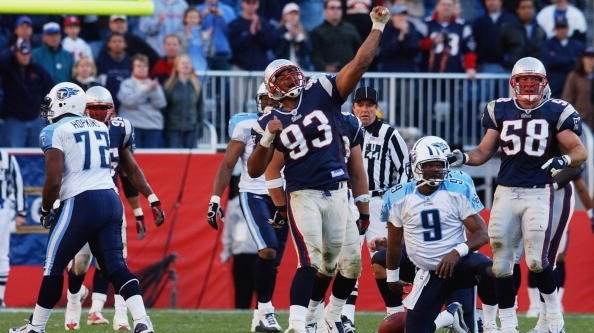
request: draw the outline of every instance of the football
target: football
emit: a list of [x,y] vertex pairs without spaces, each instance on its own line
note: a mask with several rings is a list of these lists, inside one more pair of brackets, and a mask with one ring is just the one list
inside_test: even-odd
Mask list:
[[406,324],[406,312],[400,312],[389,315],[385,318],[380,324],[378,328],[377,333],[404,333]]

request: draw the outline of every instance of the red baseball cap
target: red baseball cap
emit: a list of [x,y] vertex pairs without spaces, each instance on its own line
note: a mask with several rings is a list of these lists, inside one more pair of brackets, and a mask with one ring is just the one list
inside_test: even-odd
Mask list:
[[70,26],[74,25],[78,26],[80,25],[80,21],[78,17],[76,16],[67,16],[64,21],[64,26]]

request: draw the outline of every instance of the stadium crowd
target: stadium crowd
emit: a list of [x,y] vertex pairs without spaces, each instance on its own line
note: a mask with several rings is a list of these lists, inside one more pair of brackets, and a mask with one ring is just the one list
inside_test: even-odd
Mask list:
[[[262,71],[273,59],[284,58],[297,63],[304,71],[337,72],[351,59],[372,28],[367,16],[373,4],[371,0],[281,0],[154,0],[155,13],[151,16],[131,17],[123,15],[93,16],[2,15],[0,20],[0,77],[2,96],[0,111],[0,127],[4,135],[0,144],[4,147],[35,147],[41,126],[38,107],[46,93],[56,82],[71,81],[85,88],[96,85],[105,86],[115,98],[117,111],[131,120],[138,138],[136,143],[139,148],[187,148],[196,146],[204,116],[203,75],[205,70]],[[563,98],[575,104],[588,125],[592,124],[591,78],[594,49],[588,48],[585,1],[553,0],[550,4],[541,0],[504,1],[500,0],[395,0],[382,3],[392,11],[371,70],[382,72],[413,72],[466,73],[471,80],[478,73],[507,73],[518,59],[528,56],[539,58],[547,68],[553,97]]]

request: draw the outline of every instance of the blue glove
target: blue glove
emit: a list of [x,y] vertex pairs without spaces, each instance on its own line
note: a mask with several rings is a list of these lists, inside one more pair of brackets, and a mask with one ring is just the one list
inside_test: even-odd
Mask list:
[[287,206],[277,206],[274,214],[272,218],[268,220],[268,222],[273,228],[277,228],[278,229],[286,227],[288,223],[287,212]]
[[551,176],[554,176],[562,170],[569,166],[571,162],[571,158],[567,155],[563,155],[563,156],[554,157],[550,159],[541,166],[541,169],[546,170],[550,172]]

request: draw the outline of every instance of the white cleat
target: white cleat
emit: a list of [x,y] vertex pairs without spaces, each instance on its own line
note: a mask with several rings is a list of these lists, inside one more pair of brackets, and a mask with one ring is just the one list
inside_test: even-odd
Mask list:
[[253,316],[251,324],[251,328],[250,331],[252,332],[256,332],[256,326],[258,326],[260,320],[259,317],[259,311],[256,309],[254,309],[253,312]]
[[131,329],[128,320],[127,311],[125,307],[122,312],[121,310],[116,310],[112,324],[113,330],[118,331],[130,331]]
[[30,320],[26,320],[27,323],[24,325],[20,327],[14,328],[9,328],[8,333],[45,333],[45,331],[43,330],[37,330],[30,324]]
[[103,316],[101,312],[93,312],[88,314],[87,321],[87,325],[105,325],[109,324],[109,320],[108,320]]
[[537,318],[539,314],[540,311],[538,305],[535,307],[531,307],[527,310],[526,315],[527,318]]
[[274,312],[271,312],[260,316],[258,323],[255,328],[255,332],[281,332],[281,327],[277,320]]
[[459,333],[468,333],[469,331],[467,326],[464,321],[462,305],[457,302],[453,302],[446,307],[446,311],[452,314],[453,318],[452,328],[454,332]]

